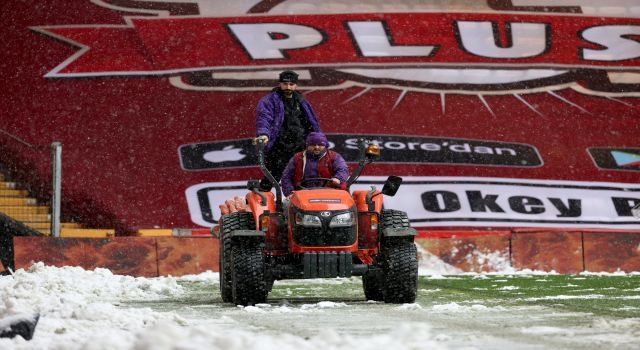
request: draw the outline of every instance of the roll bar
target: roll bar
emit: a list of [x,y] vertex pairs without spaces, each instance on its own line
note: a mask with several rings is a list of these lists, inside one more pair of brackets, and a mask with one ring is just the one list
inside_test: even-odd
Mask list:
[[261,139],[256,139],[256,146],[258,157],[258,163],[262,172],[267,179],[272,183],[276,190],[276,211],[281,212],[283,211],[282,190],[280,184],[275,179],[268,169],[266,168],[264,154],[265,142]]
[[354,170],[349,178],[347,179],[346,186],[347,191],[349,191],[352,184],[357,180],[365,166],[371,163],[376,160],[380,158],[380,150],[378,145],[372,144],[368,144],[364,139],[360,138],[358,141],[358,148],[359,152],[358,161],[358,166]]

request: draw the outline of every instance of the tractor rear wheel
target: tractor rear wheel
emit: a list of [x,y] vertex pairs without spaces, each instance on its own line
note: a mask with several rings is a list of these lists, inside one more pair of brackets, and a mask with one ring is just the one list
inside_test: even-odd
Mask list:
[[[384,280],[384,301],[387,303],[411,303],[415,302],[417,291],[417,275],[418,271],[417,250],[412,237],[386,238],[382,245]],[[398,228],[409,227],[409,221],[405,212],[393,210],[383,210],[381,214],[381,224],[382,228]]]
[[219,246],[219,259],[220,291],[223,302],[232,302],[231,258],[231,240],[224,236],[235,230],[250,230],[255,229],[255,223],[252,213],[248,212],[235,212],[223,216],[221,222]]
[[265,278],[265,261],[262,252],[262,243],[253,241],[240,239],[232,243],[231,275],[232,285],[232,296],[233,302],[237,305],[252,305],[265,302],[267,297],[268,291],[267,282]]

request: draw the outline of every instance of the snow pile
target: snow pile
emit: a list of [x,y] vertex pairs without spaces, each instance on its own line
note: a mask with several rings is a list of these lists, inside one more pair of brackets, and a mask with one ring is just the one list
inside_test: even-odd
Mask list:
[[341,302],[321,301],[321,302],[314,304],[305,304],[301,306],[302,311],[303,310],[314,309],[325,309],[342,308],[347,307],[347,304]]
[[462,270],[451,265],[446,263],[422,247],[418,244],[415,245],[418,251],[419,275],[428,275],[451,274],[457,274],[462,272]]
[[179,280],[183,281],[194,282],[209,282],[214,283],[212,282],[218,283],[219,281],[219,273],[215,272],[213,272],[209,270],[209,271],[204,272],[196,275],[186,275],[179,277]]
[[[140,330],[162,319],[180,324],[185,322],[178,315],[155,312],[147,308],[118,308],[119,302],[123,301],[159,299],[180,297],[184,291],[173,278],[156,278],[152,279],[113,275],[109,270],[101,269],[87,271],[77,267],[50,267],[37,263],[27,270],[19,269],[11,276],[0,277],[0,319],[10,318],[20,314],[40,314],[40,319],[33,340],[27,342],[19,336],[13,339],[0,339],[0,349],[44,349],[125,348],[135,340],[133,331]],[[97,344],[109,344],[103,347]]]
[[414,311],[419,310],[417,311],[423,310],[422,306],[420,304],[414,303],[410,303],[412,304],[403,304],[397,307],[398,310],[409,311]]
[[509,254],[505,252],[495,251],[487,252],[485,251],[475,250],[469,254],[464,258],[470,265],[482,267],[491,271],[497,271],[505,273],[516,271],[511,265]]
[[[619,269],[617,271],[613,272],[593,272],[585,271],[580,273],[580,275],[587,276],[624,276],[628,275],[627,273]],[[630,275],[633,275],[639,273],[637,272],[631,272]]]
[[[12,275],[0,279],[0,317],[18,313],[56,313],[60,315],[65,315],[74,313],[83,313],[75,306],[82,305],[87,308],[94,301],[105,302],[123,300],[145,300],[179,296],[184,292],[182,287],[178,285],[174,278],[157,278],[151,279],[117,275],[113,275],[109,270],[99,268],[94,271],[87,271],[78,267],[65,267],[59,268],[46,266],[42,263],[33,264],[28,270],[19,269]],[[90,311],[99,314],[99,310]],[[98,317],[95,313],[92,317]]]
[[[140,278],[114,275],[107,270],[86,271],[75,267],[55,268],[37,264],[26,270],[17,270],[13,276],[0,276],[0,319],[15,317],[20,314],[40,314],[40,320],[32,340],[0,338],[0,350],[42,349],[66,350],[85,349],[132,349],[136,350],[167,349],[223,349],[227,350],[276,349],[376,349],[388,347],[396,350],[413,349],[476,348],[518,348],[519,339],[525,337],[534,345],[551,336],[559,342],[573,334],[584,339],[584,344],[635,344],[640,327],[640,319],[597,319],[584,326],[564,326],[562,319],[568,315],[549,315],[545,307],[526,308],[522,307],[488,306],[476,301],[442,303],[433,298],[429,303],[395,305],[325,301],[306,303],[282,301],[278,304],[261,304],[244,308],[219,303],[219,299],[210,297],[208,290],[217,287],[219,274],[209,272],[197,275],[180,277]],[[327,288],[346,283],[360,284],[358,277],[332,280],[313,280]],[[534,300],[552,300],[576,298],[598,300],[601,294],[591,294],[584,296],[564,295],[538,298]],[[507,282],[510,275],[521,275],[536,279],[538,275],[551,274],[532,271],[518,271],[494,282]],[[503,327],[491,328],[493,324],[512,324],[510,334],[517,334],[517,342],[502,336]],[[497,284],[492,287],[501,292],[517,290],[509,285]],[[282,281],[283,287],[295,290],[299,288],[297,281]],[[435,274],[429,278],[462,278],[458,276],[442,276],[443,271],[433,270]],[[485,279],[498,273],[470,274],[474,278]],[[448,324],[459,325],[470,324],[469,329],[449,329]],[[301,291],[311,295],[316,285]],[[533,315],[533,324],[521,315]],[[604,337],[614,335],[615,341]],[[209,297],[200,299],[203,293]]]
[[[486,252],[475,250],[465,255],[464,260],[470,266],[472,266],[479,270],[487,270],[500,273],[512,273],[517,271],[511,265],[509,255],[499,251]],[[447,263],[427,250],[419,244],[416,245],[418,251],[419,275],[438,275],[442,274],[447,275],[458,274],[463,273],[463,270]],[[451,253],[454,257],[458,252],[458,248],[454,248]]]
[[[163,300],[178,300],[187,293],[178,282],[192,282],[218,283],[218,273],[205,273],[181,278],[134,278],[129,276],[113,275],[109,270],[97,269],[90,272],[77,267],[49,267],[39,263],[27,270],[17,270],[13,276],[0,276],[0,318],[12,319],[16,314],[35,313],[41,315],[33,340],[28,341],[16,336],[14,339],[0,338],[0,349],[225,349],[225,350],[278,349],[371,349],[392,346],[395,350],[418,349],[418,348],[445,349],[439,335],[432,336],[430,327],[421,323],[399,325],[385,333],[349,335],[332,328],[320,328],[318,333],[307,337],[288,333],[274,333],[248,325],[223,314],[241,315],[242,311],[259,314],[267,312],[276,314],[291,312],[304,314],[310,313],[338,312],[351,306],[341,302],[322,301],[297,307],[289,305],[273,306],[265,304],[236,309],[241,313],[235,314],[233,306],[214,317],[186,319],[174,312],[162,312],[144,306],[143,300],[161,304]],[[403,306],[406,310],[419,309],[416,305]],[[334,283],[345,283],[351,280],[333,281]]]

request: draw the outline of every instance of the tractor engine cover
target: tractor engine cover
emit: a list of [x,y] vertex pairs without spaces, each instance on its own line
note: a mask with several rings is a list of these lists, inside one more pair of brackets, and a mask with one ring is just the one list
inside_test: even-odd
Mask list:
[[357,251],[357,214],[355,202],[349,193],[343,190],[331,189],[298,190],[292,195],[289,207],[289,216],[291,239],[294,250],[299,252],[306,251],[330,250],[335,251]]

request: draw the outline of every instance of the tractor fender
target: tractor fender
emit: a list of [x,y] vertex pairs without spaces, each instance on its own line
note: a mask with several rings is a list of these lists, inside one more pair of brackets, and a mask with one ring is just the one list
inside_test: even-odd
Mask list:
[[255,230],[234,230],[224,235],[226,236],[223,237],[230,239],[254,238],[258,238],[264,240],[266,237],[266,233],[261,231]]
[[397,228],[390,227],[382,229],[382,236],[386,238],[401,237],[413,237],[417,235],[417,231],[413,228],[409,227],[401,227]]

